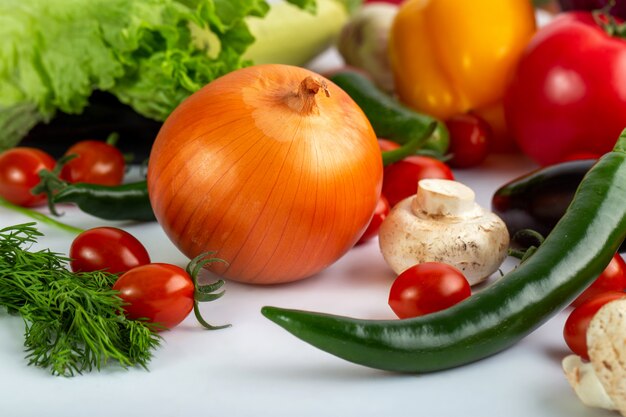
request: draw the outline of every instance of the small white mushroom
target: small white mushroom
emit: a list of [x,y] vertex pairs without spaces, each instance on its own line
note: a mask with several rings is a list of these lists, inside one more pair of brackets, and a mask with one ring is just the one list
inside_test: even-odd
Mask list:
[[418,263],[431,262],[441,262],[453,266],[462,271],[471,285],[482,282],[498,269],[506,256],[509,243],[509,235],[505,224],[498,216],[475,203],[475,194],[470,188],[456,181],[439,179],[423,179],[418,183],[417,194],[398,203],[383,222],[379,232],[379,243],[384,259],[397,274]]
[[587,343],[590,362],[583,362],[579,356],[570,355],[563,359],[562,365],[567,378],[577,395],[585,405],[619,411],[622,415],[626,417],[626,299],[619,299],[610,302],[603,306],[594,316],[590,322],[587,332]]

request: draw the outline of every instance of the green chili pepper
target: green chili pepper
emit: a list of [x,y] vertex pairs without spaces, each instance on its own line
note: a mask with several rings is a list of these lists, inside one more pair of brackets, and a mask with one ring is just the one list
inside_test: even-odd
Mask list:
[[149,199],[146,181],[134,182],[116,186],[106,186],[82,183],[68,184],[59,189],[52,198],[52,203],[74,203],[84,212],[106,220],[123,220],[154,221],[155,217]]
[[323,350],[352,362],[375,368],[403,372],[429,372],[463,365],[489,356],[509,347],[530,333],[573,301],[602,271],[609,262],[626,236],[626,129],[620,137],[613,151],[602,157],[583,179],[572,202],[563,217],[534,254],[491,286],[448,309],[428,315],[406,320],[363,320],[317,313],[269,307],[261,309],[264,315],[296,336]]
[[423,136],[432,122],[438,122],[434,133],[424,143],[420,149],[426,153],[443,156],[449,148],[449,134],[445,124],[431,117],[414,111],[403,105],[376,87],[369,79],[355,71],[340,71],[328,77],[349,95],[365,113],[378,137],[388,139],[403,145],[416,137]]

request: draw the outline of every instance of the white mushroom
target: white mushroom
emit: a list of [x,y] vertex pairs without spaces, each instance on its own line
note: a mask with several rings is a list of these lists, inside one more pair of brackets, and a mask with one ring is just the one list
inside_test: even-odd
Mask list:
[[587,343],[590,362],[583,362],[579,356],[570,355],[563,359],[562,365],[567,378],[577,395],[585,405],[619,411],[622,415],[626,417],[626,299],[619,299],[610,302],[603,306],[594,316],[590,322],[587,332]]
[[456,181],[439,179],[422,179],[418,185],[417,194],[398,203],[383,222],[379,232],[379,244],[384,258],[391,268],[398,274],[415,264],[427,262],[441,262],[453,266],[462,271],[472,286],[486,279],[499,268],[507,254],[509,235],[505,224],[498,216],[475,203],[475,194],[470,188]]

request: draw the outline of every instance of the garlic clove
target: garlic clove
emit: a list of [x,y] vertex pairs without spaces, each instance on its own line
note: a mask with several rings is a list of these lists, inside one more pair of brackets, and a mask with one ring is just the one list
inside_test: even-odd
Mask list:
[[568,381],[581,401],[587,406],[615,410],[616,408],[600,381],[596,375],[591,363],[582,361],[581,357],[574,355],[569,355],[562,360],[562,366]]
[[589,325],[587,336],[588,351],[592,366],[598,379],[611,399],[616,408],[622,415],[626,417],[626,299],[619,299],[606,304],[595,314]]

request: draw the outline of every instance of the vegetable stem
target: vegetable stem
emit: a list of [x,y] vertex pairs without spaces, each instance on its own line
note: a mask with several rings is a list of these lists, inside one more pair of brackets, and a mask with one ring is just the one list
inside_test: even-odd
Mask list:
[[65,231],[74,234],[80,234],[85,230],[65,223],[61,222],[49,217],[42,213],[23,207],[13,204],[0,196],[0,206],[4,207],[36,220],[42,223]]
[[433,134],[437,128],[438,124],[436,121],[432,121],[423,132],[412,137],[407,143],[396,149],[382,152],[383,166],[387,166],[391,164],[399,161],[407,157],[416,153]]
[[315,98],[321,88],[327,98],[331,96],[325,81],[308,75],[300,84],[297,93],[293,96],[288,97],[287,104],[293,109],[304,115],[313,114],[318,114],[319,110]]

